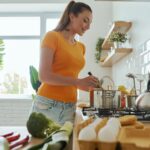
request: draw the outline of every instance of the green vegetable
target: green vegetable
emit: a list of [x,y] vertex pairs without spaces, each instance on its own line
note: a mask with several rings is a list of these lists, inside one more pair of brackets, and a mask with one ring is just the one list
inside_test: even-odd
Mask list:
[[66,145],[66,143],[64,142],[56,142],[58,143],[52,142],[51,142],[44,144],[44,145],[42,149],[43,150],[62,150]]
[[52,135],[52,140],[44,145],[42,149],[43,150],[61,150],[65,148],[69,141],[69,138],[72,132],[73,128],[73,124],[71,122],[67,121],[60,129],[60,130]]
[[66,121],[64,125],[60,128],[60,131],[65,131],[68,137],[69,136],[70,136],[72,132],[73,128],[73,124],[71,122],[67,121]]
[[50,119],[45,116],[44,114],[35,112],[32,112],[27,122],[27,128],[30,134],[34,137],[43,138],[47,137],[52,133],[55,131],[59,130],[61,126],[56,123]]
[[66,122],[60,129],[54,132],[46,138],[45,139],[42,143],[34,146],[28,149],[29,150],[61,150],[66,147],[67,144],[69,140],[69,138],[72,132],[73,126],[74,125],[70,122]]
[[41,150],[41,149],[44,145],[45,144],[51,141],[52,140],[52,136],[50,135],[49,137],[45,138],[45,139],[42,143],[35,145],[28,149],[29,150]]

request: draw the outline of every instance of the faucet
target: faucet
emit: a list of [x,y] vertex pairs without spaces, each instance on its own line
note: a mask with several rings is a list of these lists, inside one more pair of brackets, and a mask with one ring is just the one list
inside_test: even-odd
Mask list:
[[135,92],[135,95],[137,95],[136,88],[135,80],[136,76],[131,73],[128,73],[126,76],[133,79],[133,84]]

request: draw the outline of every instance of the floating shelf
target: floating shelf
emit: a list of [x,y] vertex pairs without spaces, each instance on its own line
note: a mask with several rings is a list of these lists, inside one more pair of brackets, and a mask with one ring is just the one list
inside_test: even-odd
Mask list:
[[105,50],[110,50],[110,47],[114,46],[113,45],[113,43],[109,42],[108,41],[109,38],[112,32],[120,32],[125,33],[131,28],[132,24],[132,22],[121,21],[117,21],[115,22],[114,22],[105,39],[102,45],[102,49]]
[[104,67],[113,67],[111,66],[119,61],[119,60],[127,55],[132,52],[132,48],[120,48],[116,49],[110,52],[108,56],[107,57],[104,62],[100,62],[101,66]]

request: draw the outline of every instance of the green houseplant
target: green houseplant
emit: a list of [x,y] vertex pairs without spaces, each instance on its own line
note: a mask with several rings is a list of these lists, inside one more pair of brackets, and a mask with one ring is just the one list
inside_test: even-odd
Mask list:
[[101,56],[102,49],[102,45],[104,41],[104,38],[98,38],[95,49],[96,51],[95,55],[96,63],[99,63]]
[[112,32],[112,33],[109,38],[109,41],[114,43],[114,47],[117,48],[121,47],[119,46],[122,45],[123,42],[124,44],[127,40],[127,35],[124,33],[120,32],[116,31],[118,32]]
[[41,84],[40,80],[39,79],[38,71],[37,70],[34,66],[30,65],[29,68],[30,76],[30,80],[32,87],[35,91],[36,92],[37,92],[39,87]]
[[0,71],[3,67],[3,56],[5,55],[4,50],[4,43],[2,39],[0,39]]

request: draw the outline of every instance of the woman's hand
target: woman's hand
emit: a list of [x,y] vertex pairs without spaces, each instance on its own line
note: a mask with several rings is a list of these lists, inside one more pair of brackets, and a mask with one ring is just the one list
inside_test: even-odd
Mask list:
[[86,90],[87,91],[93,88],[94,88],[98,87],[99,83],[99,79],[96,77],[91,75],[89,76],[81,79],[77,79],[77,87],[82,90]]

